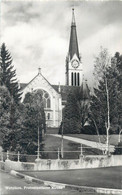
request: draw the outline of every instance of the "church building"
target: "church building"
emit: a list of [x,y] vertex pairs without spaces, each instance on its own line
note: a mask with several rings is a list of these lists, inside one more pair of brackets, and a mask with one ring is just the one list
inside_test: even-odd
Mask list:
[[47,127],[59,127],[61,123],[62,119],[62,110],[64,107],[66,103],[67,99],[67,95],[73,88],[80,87],[83,91],[85,99],[89,98],[89,90],[88,86],[86,82],[83,78],[83,69],[79,52],[78,42],[77,35],[75,17],[74,13],[74,9],[72,9],[72,17],[71,28],[69,46],[68,54],[66,57],[66,70],[65,74],[66,78],[65,85],[54,85],[50,84],[46,78],[44,76],[41,70],[41,68],[38,69],[38,74],[28,83],[21,83],[21,89],[23,93],[22,96],[22,100],[23,102],[26,93],[31,92],[36,92],[39,90],[43,100],[44,107],[46,118],[46,123]]

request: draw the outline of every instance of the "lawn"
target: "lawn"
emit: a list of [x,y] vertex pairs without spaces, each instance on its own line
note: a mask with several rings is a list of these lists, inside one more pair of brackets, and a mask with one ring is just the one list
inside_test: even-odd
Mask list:
[[96,187],[106,188],[117,189],[122,189],[122,183],[121,185],[122,179],[122,174],[121,176],[122,170],[122,166],[118,167],[100,168],[94,169],[76,170],[58,171],[47,171],[29,172],[24,172],[24,174],[25,174],[36,177],[37,178],[50,181],[68,184],[70,184],[83,186]]
[[[43,152],[43,157],[45,158],[52,159],[56,159],[57,157],[57,155],[58,147],[60,151],[61,149],[61,138],[55,137],[50,135],[46,135],[43,142],[44,145],[43,148],[44,151],[55,151],[53,152]],[[80,152],[80,148],[78,147],[82,146],[78,143],[77,143],[64,139],[63,143],[64,147],[64,159],[78,159],[79,157]],[[84,148],[83,153],[88,155],[92,154],[90,155],[97,154],[101,154],[101,150],[100,152],[99,150],[87,147],[88,148]],[[86,147],[84,144],[83,147]],[[68,152],[65,152],[66,151]]]
[[[55,137],[48,135],[46,135],[43,141],[44,147],[43,145],[43,150],[46,151],[55,151],[53,152],[45,152],[42,154],[46,157],[44,158],[55,159],[58,157],[58,153],[57,152],[59,147],[59,150],[61,150],[61,140],[63,139]],[[80,144],[67,140],[63,140],[64,151],[71,151],[69,152],[65,152],[64,154],[64,158],[70,159],[74,158],[78,158],[80,151],[79,147],[80,147]],[[79,152],[72,152],[74,151],[79,151]]]
[[[43,147],[39,149],[44,151],[42,152],[41,153],[41,158],[48,159],[57,159],[58,157],[58,147],[61,152],[61,140],[63,139],[49,135],[45,135],[42,142]],[[78,159],[80,154],[80,146],[82,146],[78,143],[64,139],[63,141],[64,155],[64,159]],[[83,149],[83,153],[84,155],[88,155],[101,154],[101,152],[100,150],[91,148],[87,146],[88,147]],[[27,156],[25,155],[27,161],[32,162],[34,162],[37,156],[35,155],[29,155]],[[20,159],[21,161],[25,161],[22,157],[24,156],[22,155],[21,154]],[[13,155],[9,155],[9,157],[12,161],[13,158]],[[5,160],[6,158],[6,154],[4,158]],[[84,144],[83,147],[86,147]]]
[[[65,136],[69,136],[83,139],[87,139],[86,140],[98,142],[98,136],[97,135],[93,135],[81,134],[65,134]],[[118,135],[114,134],[112,135],[110,135],[110,141],[109,139],[110,143],[110,144],[115,145],[119,144],[118,143]],[[104,143],[105,143],[105,139],[104,139],[103,135],[100,135],[101,142]]]

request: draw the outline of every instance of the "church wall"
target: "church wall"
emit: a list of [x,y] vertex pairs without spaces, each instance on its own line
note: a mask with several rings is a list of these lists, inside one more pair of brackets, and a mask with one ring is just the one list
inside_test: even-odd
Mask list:
[[49,108],[45,108],[46,119],[46,123],[48,127],[59,127],[62,119],[62,99],[60,94],[56,91],[54,89],[45,79],[41,74],[38,74],[37,77],[36,77],[23,89],[22,100],[23,102],[26,93],[34,91],[41,89],[46,91],[49,94],[51,102],[51,107]]

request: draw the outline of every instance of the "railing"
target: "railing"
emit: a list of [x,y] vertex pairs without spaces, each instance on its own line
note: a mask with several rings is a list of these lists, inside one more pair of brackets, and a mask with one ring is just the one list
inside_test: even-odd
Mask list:
[[[84,147],[83,148],[82,143],[80,148],[79,146],[79,150],[69,151],[63,150],[58,148],[56,151],[37,151],[40,153],[37,155],[33,155],[23,154],[18,151],[18,153],[13,153],[9,151],[5,152],[1,152],[0,157],[0,161],[11,160],[20,162],[27,162],[25,161],[31,162],[35,162],[35,161],[39,156],[39,159],[78,159],[81,157],[90,156],[100,155],[98,156],[105,155],[110,155],[110,153],[104,152],[105,150],[106,149],[102,147],[103,151],[101,149],[98,154],[96,148]],[[115,148],[120,150],[120,154],[122,154],[122,147],[117,147]],[[89,153],[86,151],[89,150]],[[61,157],[63,156],[63,158]],[[63,152],[63,155],[62,154]]]

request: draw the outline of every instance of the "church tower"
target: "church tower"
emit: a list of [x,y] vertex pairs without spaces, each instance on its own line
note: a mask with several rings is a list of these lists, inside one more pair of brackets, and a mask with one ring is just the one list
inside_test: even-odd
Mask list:
[[77,38],[76,25],[74,11],[74,7],[72,10],[72,18],[71,27],[70,38],[69,49],[68,54],[66,58],[66,85],[71,86],[80,86],[82,82],[82,68],[81,59],[79,53],[78,42]]

